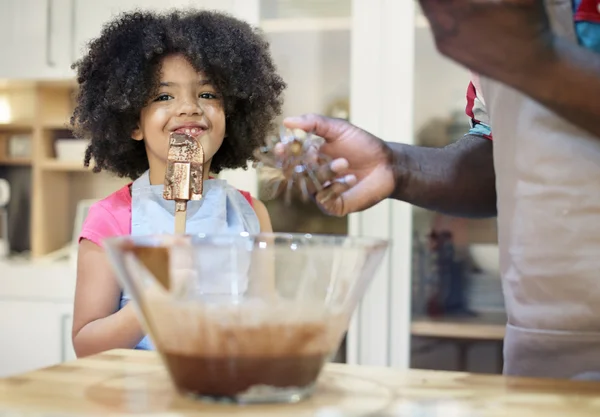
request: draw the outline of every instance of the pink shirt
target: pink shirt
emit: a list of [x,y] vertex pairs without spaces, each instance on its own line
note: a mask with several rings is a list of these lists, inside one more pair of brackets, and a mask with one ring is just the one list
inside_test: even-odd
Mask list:
[[[85,220],[78,240],[86,239],[100,246],[102,241],[106,238],[131,234],[131,208],[132,200],[130,190],[130,183],[107,197],[93,204],[90,208],[87,216]],[[251,205],[253,205],[252,196],[247,192],[239,190],[242,194]]]

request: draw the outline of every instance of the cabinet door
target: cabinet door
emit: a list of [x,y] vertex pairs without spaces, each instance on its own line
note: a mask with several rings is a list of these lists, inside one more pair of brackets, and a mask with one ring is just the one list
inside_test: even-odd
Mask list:
[[30,301],[14,301],[8,300],[0,302],[0,377],[4,377],[54,365],[74,358],[71,340],[71,319],[72,305],[48,302]]
[[99,35],[104,24],[113,18],[119,13],[136,9],[160,11],[168,10],[174,8],[189,8],[187,7],[217,9],[227,11],[231,11],[232,0],[107,0],[99,1],[77,0],[72,0],[74,3],[74,9],[73,34],[74,38],[73,45],[74,49],[73,52],[74,60],[79,59],[85,52],[87,42]]
[[58,43],[63,43],[69,36],[68,28],[64,23],[65,16],[56,13],[57,9],[55,2],[61,2],[65,0],[0,0],[0,54],[3,59],[0,68],[0,78],[15,79],[31,79],[60,78],[65,75],[65,62],[61,62],[60,54],[56,47]]
[[58,320],[59,330],[59,338],[58,353],[59,363],[71,361],[77,359],[73,346],[72,339],[73,309],[73,304],[61,304],[55,306],[54,318]]

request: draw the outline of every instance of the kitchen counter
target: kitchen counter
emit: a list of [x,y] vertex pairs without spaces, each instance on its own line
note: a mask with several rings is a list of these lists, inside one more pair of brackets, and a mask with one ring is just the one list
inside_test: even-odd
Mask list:
[[153,352],[122,350],[115,350],[98,355],[0,380],[0,416],[4,410],[11,416],[24,415],[112,415],[145,414],[179,416],[203,413],[222,416],[308,416],[331,417],[354,416],[423,416],[482,417],[559,416],[579,417],[600,415],[600,383],[509,378],[498,376],[416,370],[400,371],[387,368],[375,368],[328,363],[320,379],[316,393],[308,400],[293,405],[267,405],[239,406],[204,403],[181,397],[174,390],[157,354]]

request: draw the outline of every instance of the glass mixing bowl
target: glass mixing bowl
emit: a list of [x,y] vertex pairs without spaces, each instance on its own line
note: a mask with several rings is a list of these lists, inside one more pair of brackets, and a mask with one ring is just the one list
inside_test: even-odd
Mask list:
[[228,400],[241,403],[263,402],[296,402],[311,394],[324,365],[336,352],[349,325],[352,314],[375,274],[387,250],[388,242],[380,239],[357,237],[274,233],[253,235],[185,235],[127,236],[108,239],[104,242],[110,261],[126,293],[131,297],[141,322],[165,364],[173,383],[181,393],[214,400]]

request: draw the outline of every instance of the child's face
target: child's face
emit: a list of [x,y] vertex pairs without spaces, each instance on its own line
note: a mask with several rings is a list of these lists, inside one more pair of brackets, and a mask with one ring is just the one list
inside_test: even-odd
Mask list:
[[144,140],[148,156],[151,171],[165,172],[169,138],[172,132],[185,132],[199,139],[204,151],[208,168],[210,161],[222,144],[225,134],[225,116],[221,97],[203,73],[198,73],[183,55],[171,55],[164,58],[161,65],[160,84],[158,92],[141,111],[139,126],[133,133],[132,137],[136,140]]

